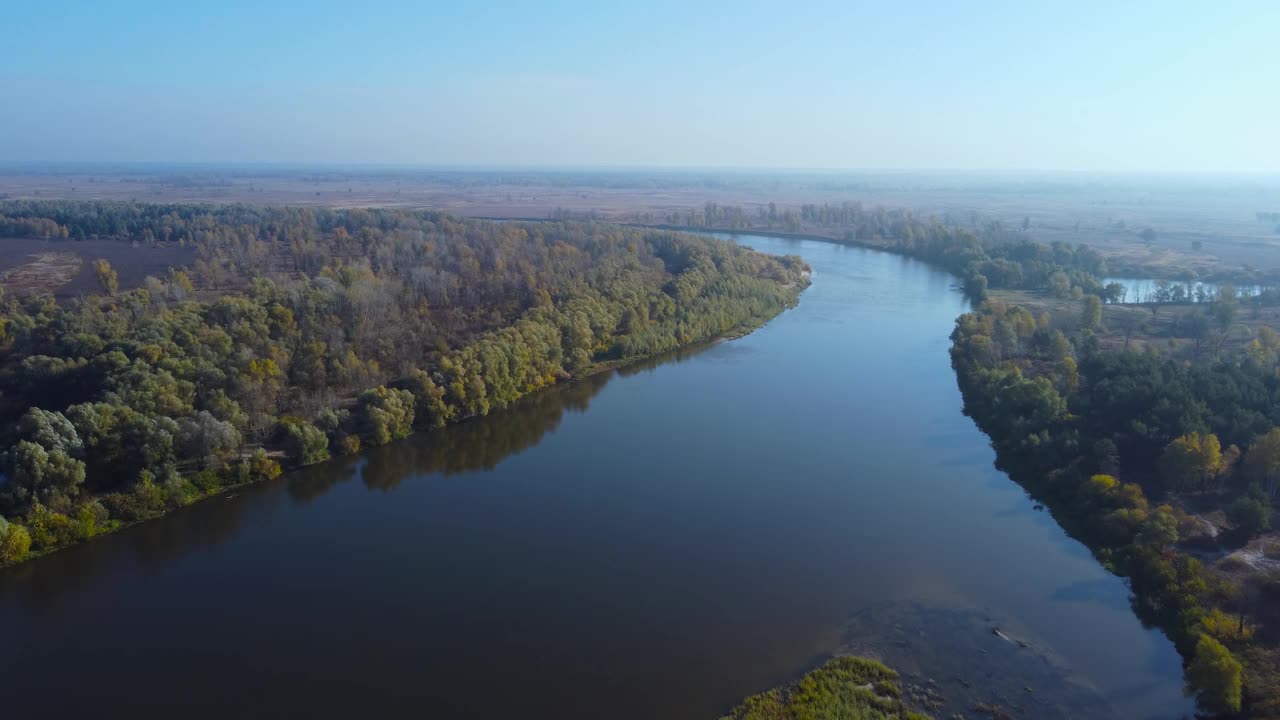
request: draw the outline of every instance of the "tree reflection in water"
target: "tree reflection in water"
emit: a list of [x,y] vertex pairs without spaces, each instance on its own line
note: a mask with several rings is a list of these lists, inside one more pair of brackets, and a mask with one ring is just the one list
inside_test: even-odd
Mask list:
[[[278,480],[236,490],[223,497],[210,499],[152,521],[0,571],[0,595],[10,593],[35,612],[50,611],[97,577],[124,572],[156,573],[194,551],[219,545],[234,537],[258,513],[270,512],[281,501],[304,505],[359,474],[367,488],[390,492],[406,479],[435,474],[447,475],[493,469],[504,459],[534,446],[558,427],[567,412],[585,412],[593,398],[614,378],[647,372],[663,364],[687,360],[711,347],[711,343],[662,355],[536,392],[509,408],[434,431],[418,433],[403,441],[285,474]],[[286,493],[279,492],[284,482]]]

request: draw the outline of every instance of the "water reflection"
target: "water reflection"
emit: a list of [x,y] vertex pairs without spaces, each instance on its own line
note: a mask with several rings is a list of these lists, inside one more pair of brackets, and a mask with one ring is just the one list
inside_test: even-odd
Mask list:
[[393,490],[402,482],[427,474],[453,475],[471,471],[492,470],[505,458],[535,445],[557,428],[567,412],[585,412],[592,398],[612,379],[613,371],[608,371],[586,377],[579,381],[534,394],[511,408],[416,437],[409,441],[375,449],[367,453],[362,479],[367,488],[386,491]]
[[15,600],[35,614],[56,610],[60,602],[93,585],[97,579],[125,573],[144,576],[153,574],[196,551],[225,543],[241,529],[248,513],[261,510],[246,495],[261,496],[261,500],[272,501],[267,487],[252,487],[225,497],[212,498],[202,503],[176,511],[157,521],[146,522],[62,551],[0,571],[0,597]]
[[425,475],[448,475],[494,469],[502,460],[534,446],[559,426],[566,414],[586,412],[592,399],[613,379],[649,372],[660,365],[687,361],[715,345],[705,344],[652,357],[616,370],[608,370],[532,394],[511,407],[436,431],[419,433],[403,441],[366,451],[360,456],[342,458],[289,473],[274,482],[243,488],[172,513],[159,520],[147,522],[0,572],[0,595],[18,599],[29,611],[38,612],[54,609],[63,596],[72,595],[101,577],[124,572],[151,574],[174,564],[191,553],[225,543],[245,526],[248,515],[271,512],[272,506],[284,500],[278,491],[282,484],[291,503],[309,503],[358,476],[370,490],[391,491],[405,481]]
[[662,364],[683,362],[706,351],[712,343],[659,355],[619,369],[600,372],[570,383],[546,389],[527,397],[512,407],[435,431],[417,435],[402,442],[366,451],[361,465],[322,466],[291,474],[288,493],[295,499],[304,502],[325,492],[334,485],[350,478],[359,466],[363,483],[371,489],[391,491],[407,479],[433,474],[449,475],[493,469],[504,459],[536,445],[559,426],[567,412],[586,412],[592,399],[616,376],[626,377],[650,371]]
[[[1118,302],[1130,304],[1155,303],[1200,303],[1211,302],[1217,299],[1222,284],[1213,282],[1190,280],[1170,280],[1146,278],[1128,278],[1108,277],[1103,279],[1103,284],[1120,284],[1123,288]],[[1239,297],[1248,298],[1259,294],[1268,288],[1261,285],[1241,284],[1232,286]]]

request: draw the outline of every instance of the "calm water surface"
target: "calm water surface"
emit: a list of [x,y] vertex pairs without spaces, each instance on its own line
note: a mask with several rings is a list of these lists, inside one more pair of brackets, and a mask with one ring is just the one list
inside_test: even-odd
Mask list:
[[748,337],[539,394],[510,411],[285,477],[0,574],[0,694],[9,717],[55,717],[92,711],[114,717],[208,717],[251,716],[493,718],[714,718],[743,696],[787,680],[839,645],[850,616],[870,608],[926,605],[980,612],[1052,655],[1124,718],[1169,718],[1185,712],[1178,659],[1162,635],[1142,628],[1127,606],[1125,589],[997,470],[986,439],[964,415],[947,354],[949,331],[966,304],[947,275],[890,254],[814,242],[743,236],[740,241],[767,252],[800,254],[814,266],[814,283],[796,307]]
[[[1125,287],[1124,303],[1158,302],[1162,285],[1169,288],[1180,286],[1183,290],[1188,302],[1194,301],[1199,297],[1198,292],[1204,295],[1211,301],[1216,299],[1221,284],[1201,281],[1162,280],[1147,278],[1108,277],[1103,279],[1103,284],[1118,283]],[[1232,286],[1239,294],[1247,296],[1257,295],[1265,290],[1265,286],[1255,285],[1236,284]]]

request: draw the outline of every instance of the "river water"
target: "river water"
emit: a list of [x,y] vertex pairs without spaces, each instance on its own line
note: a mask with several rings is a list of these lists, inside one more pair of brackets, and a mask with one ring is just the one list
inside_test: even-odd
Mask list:
[[1171,718],[1186,713],[1178,657],[1162,634],[1142,627],[1128,606],[1126,590],[996,468],[986,437],[965,417],[947,353],[954,318],[968,307],[949,276],[911,260],[862,248],[746,235],[738,241],[769,253],[798,253],[814,267],[814,281],[797,306],[751,335],[539,393],[511,410],[285,477],[0,573],[0,686],[11,717],[57,717],[90,712],[111,717],[337,717],[714,719],[745,695],[785,682],[839,648],[870,649],[945,687],[995,688],[1027,717]]

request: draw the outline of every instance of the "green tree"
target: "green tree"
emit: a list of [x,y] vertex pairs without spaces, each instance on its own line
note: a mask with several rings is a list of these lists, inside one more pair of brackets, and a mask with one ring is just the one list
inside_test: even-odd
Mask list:
[[393,440],[406,437],[412,432],[412,425],[415,415],[415,398],[409,390],[398,390],[381,386],[364,392],[360,399],[365,431],[368,433],[370,442],[375,445],[387,444]]
[[1078,386],[1079,380],[1078,366],[1075,360],[1069,356],[1061,360],[1056,369],[1059,390],[1065,394],[1073,393]]
[[73,424],[62,413],[46,411],[39,408],[32,408],[21,418],[18,429],[22,437],[38,444],[48,450],[61,450],[69,454],[77,454],[82,448],[82,442]]
[[1234,321],[1236,315],[1237,307],[1234,302],[1227,302],[1219,301],[1213,303],[1211,307],[1211,311],[1220,328],[1225,330],[1231,326]]
[[981,300],[986,299],[989,285],[989,281],[987,277],[980,272],[969,277],[966,282],[966,293],[972,297]]
[[1245,478],[1249,481],[1258,483],[1272,498],[1276,495],[1277,488],[1280,488],[1280,428],[1274,428],[1264,434],[1257,437],[1249,447],[1244,457],[1243,470]]
[[1065,334],[1058,330],[1054,330],[1050,336],[1050,356],[1058,361],[1073,357],[1073,346]]
[[1102,329],[1102,301],[1097,295],[1088,295],[1083,298],[1081,321],[1083,329],[1098,331]]
[[1247,494],[1238,498],[1227,508],[1228,519],[1250,538],[1270,529],[1272,509],[1269,499],[1259,486],[1254,485]]
[[1161,510],[1150,514],[1146,520],[1140,526],[1134,540],[1137,545],[1162,549],[1178,541],[1177,520],[1171,513]]
[[421,425],[434,428],[442,427],[456,416],[456,410],[446,402],[446,389],[436,382],[427,372],[416,369],[411,372],[409,381],[410,389],[416,400],[415,414],[417,422]]
[[322,430],[310,424],[302,422],[283,423],[282,431],[283,439],[282,443],[290,462],[295,465],[310,465],[329,459],[328,438]]
[[271,458],[262,448],[257,448],[246,462],[247,471],[249,476],[246,480],[271,480],[281,475],[282,470],[278,462]]
[[1212,637],[1202,634],[1197,642],[1194,658],[1187,668],[1187,689],[1189,694],[1193,694],[1202,708],[1213,713],[1232,713],[1240,711],[1242,698],[1242,680],[1243,668],[1226,647]]
[[114,296],[118,291],[119,286],[117,273],[106,259],[99,259],[94,262],[94,270],[95,276],[103,292],[109,295]]
[[25,518],[25,525],[29,530],[32,546],[41,550],[51,549],[70,542],[75,539],[72,519],[63,513],[53,511],[38,502],[32,505]]
[[31,502],[45,502],[55,504],[62,504],[77,495],[86,475],[85,463],[71,457],[59,448],[51,452],[37,444],[22,439],[9,451],[7,464],[10,480],[3,488],[11,506],[20,508]]
[[230,422],[220,421],[209,412],[202,410],[193,417],[181,419],[178,423],[178,432],[176,440],[176,449],[183,457],[198,460],[202,467],[207,465],[210,458],[217,458],[237,450],[241,443],[241,435]]
[[1113,475],[1120,474],[1120,456],[1118,447],[1112,438],[1103,438],[1093,443],[1093,453],[1096,464],[1100,472]]
[[1069,276],[1060,271],[1055,271],[1049,276],[1048,281],[1049,289],[1053,296],[1059,298],[1065,298],[1069,296],[1071,291],[1071,281]]

